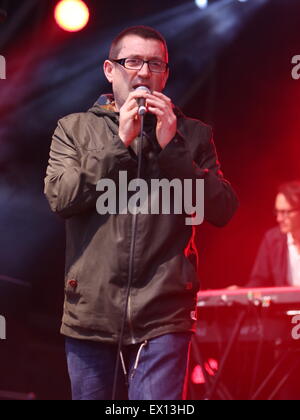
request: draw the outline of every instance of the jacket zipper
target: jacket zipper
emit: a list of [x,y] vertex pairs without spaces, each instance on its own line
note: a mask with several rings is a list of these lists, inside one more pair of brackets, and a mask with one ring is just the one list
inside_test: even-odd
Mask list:
[[[138,342],[135,338],[133,330],[132,313],[132,307],[131,290],[134,274],[134,266],[135,246],[133,249],[133,259],[132,276],[129,294],[127,312],[127,321],[129,329],[129,332],[132,344],[136,344]],[[133,214],[132,217],[132,222],[133,220],[132,227],[132,231],[133,233],[133,229],[136,229],[136,234],[137,236],[138,218],[138,214]],[[133,244],[134,239],[132,235],[131,242],[131,246],[132,248]],[[130,271],[129,274],[130,276]]]
[[[133,326],[131,312],[131,296],[130,294],[131,290],[129,290],[128,301],[127,314],[127,321],[129,329],[129,332],[131,336],[131,340],[132,344],[136,344],[136,340],[134,336],[133,330]],[[133,234],[133,229],[135,229],[135,238],[137,234],[138,219],[138,215],[136,212],[132,217],[133,219],[132,228],[132,232]],[[134,273],[134,262],[135,246],[133,249],[133,258],[132,265],[133,263],[132,272],[132,277],[131,282],[133,281]],[[140,172],[141,166],[141,161],[139,161],[139,165],[138,174],[137,178],[140,178],[141,174]],[[130,249],[132,249],[134,239],[132,235],[131,240],[131,245]],[[138,155],[140,150],[141,154],[143,149],[139,149],[140,145],[139,144],[138,150]],[[143,131],[142,136],[143,138],[144,132],[144,131]],[[132,286],[132,284],[130,284],[130,289]]]
[[127,315],[127,319],[129,328],[129,332],[131,337],[131,342],[132,344],[136,344],[137,341],[136,340],[134,336],[133,329],[132,319],[131,314],[131,297],[129,294],[128,306]]

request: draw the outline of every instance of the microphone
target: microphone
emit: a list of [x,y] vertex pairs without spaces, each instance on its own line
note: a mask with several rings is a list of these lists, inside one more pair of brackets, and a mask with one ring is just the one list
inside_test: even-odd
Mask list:
[[[147,111],[145,103],[146,102],[145,98],[138,98],[137,101],[139,107],[138,110],[138,115],[143,116],[144,116]],[[151,92],[147,86],[139,86],[135,89],[138,90],[144,90],[148,93],[150,94]]]

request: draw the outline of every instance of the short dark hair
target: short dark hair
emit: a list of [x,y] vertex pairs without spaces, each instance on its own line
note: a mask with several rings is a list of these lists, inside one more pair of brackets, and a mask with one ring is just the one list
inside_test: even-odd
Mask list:
[[300,208],[300,180],[296,180],[288,182],[287,182],[280,185],[278,189],[278,193],[284,195],[290,205],[296,208]]
[[109,59],[116,59],[120,51],[120,44],[122,40],[125,36],[132,35],[136,35],[144,39],[155,39],[161,42],[164,46],[166,54],[166,58],[168,59],[168,49],[167,44],[165,39],[158,31],[151,27],[141,25],[137,26],[133,26],[125,29],[116,36],[111,45],[109,55]]

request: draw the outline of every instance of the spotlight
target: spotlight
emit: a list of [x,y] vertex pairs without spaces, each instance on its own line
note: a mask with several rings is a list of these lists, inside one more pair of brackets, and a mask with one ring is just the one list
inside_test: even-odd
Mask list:
[[206,8],[208,5],[208,0],[195,0],[195,4],[198,5],[196,6],[202,9]]
[[54,13],[56,22],[60,27],[66,31],[73,32],[79,31],[83,29],[87,24],[89,20],[89,10],[86,4],[81,0],[61,0],[57,5]]

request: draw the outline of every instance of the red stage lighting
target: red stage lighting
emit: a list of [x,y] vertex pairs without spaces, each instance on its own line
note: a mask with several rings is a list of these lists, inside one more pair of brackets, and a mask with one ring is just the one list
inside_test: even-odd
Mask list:
[[57,23],[60,27],[66,31],[74,32],[79,31],[85,27],[88,23],[90,14],[87,5],[81,0],[62,0],[55,6],[55,19]]

